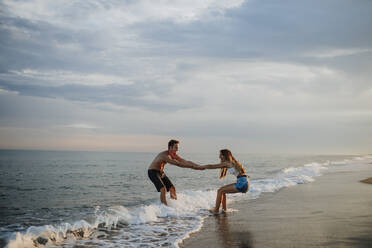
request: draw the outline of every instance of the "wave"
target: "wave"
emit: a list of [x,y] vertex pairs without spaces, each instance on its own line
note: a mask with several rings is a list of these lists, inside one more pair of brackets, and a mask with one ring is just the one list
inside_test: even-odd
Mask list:
[[[24,232],[13,233],[9,239],[7,248],[30,247],[38,247],[46,245],[69,247],[86,244],[104,247],[113,247],[124,246],[137,247],[144,246],[148,247],[171,246],[175,247],[192,233],[200,230],[204,218],[210,215],[208,209],[214,206],[216,194],[216,190],[209,190],[189,191],[178,192],[178,200],[169,200],[169,206],[165,206],[156,201],[146,205],[141,205],[129,208],[122,206],[113,206],[103,210],[99,207],[96,207],[93,221],[80,220],[72,224],[64,223],[57,225],[34,226],[30,227]],[[304,184],[312,182],[330,168],[350,165],[366,159],[368,157],[357,157],[351,160],[338,161],[321,163],[310,163],[300,167],[291,167],[283,169],[274,177],[251,180],[250,187],[248,194],[236,194],[228,198],[229,202],[244,200],[248,198],[258,198],[262,193],[273,192],[300,184]]]
[[251,185],[250,192],[254,193],[259,194],[267,192],[275,192],[281,189],[293,186],[299,184],[303,184],[313,182],[315,177],[321,176],[323,171],[328,169],[324,164],[314,163],[310,163],[312,164],[307,164],[299,168],[291,167],[283,169],[278,175],[273,178],[253,180]]
[[142,246],[153,247],[164,246],[175,246],[190,235],[190,233],[198,231],[201,227],[203,218],[209,215],[207,209],[213,207],[216,191],[186,191],[178,194],[178,201],[169,200],[169,207],[159,203],[147,205],[129,209],[122,206],[114,206],[104,210],[100,210],[100,207],[96,207],[96,212],[94,220],[91,224],[83,219],[72,224],[64,223],[56,226],[50,225],[28,228],[26,232],[13,234],[7,247],[11,248],[20,247],[32,247],[49,244],[69,246],[67,245],[72,239],[74,244],[94,241],[97,245],[107,247],[113,246],[118,246],[118,243],[112,244],[112,240],[104,240],[108,237],[120,237],[120,245],[137,247]]

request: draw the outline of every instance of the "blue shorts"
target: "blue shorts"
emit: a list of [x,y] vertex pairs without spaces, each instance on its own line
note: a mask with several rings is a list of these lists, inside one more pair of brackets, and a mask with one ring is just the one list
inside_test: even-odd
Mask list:
[[237,178],[237,184],[236,182],[235,187],[239,192],[243,193],[246,193],[247,192],[249,188],[249,184],[246,176],[241,177]]

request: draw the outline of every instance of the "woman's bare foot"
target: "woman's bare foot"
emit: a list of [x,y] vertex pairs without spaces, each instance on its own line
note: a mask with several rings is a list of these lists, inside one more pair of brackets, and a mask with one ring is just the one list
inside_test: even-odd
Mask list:
[[215,214],[219,214],[219,211],[214,208],[211,208],[209,211],[214,214],[217,215]]

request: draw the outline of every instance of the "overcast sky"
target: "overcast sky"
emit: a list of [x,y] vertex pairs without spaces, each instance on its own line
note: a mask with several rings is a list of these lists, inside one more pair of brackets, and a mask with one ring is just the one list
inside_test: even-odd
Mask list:
[[101,151],[159,151],[165,148],[169,139],[174,138],[181,140],[180,152],[216,152],[222,148],[230,148],[233,152],[248,153],[306,153],[339,154],[372,153],[372,1],[362,0],[286,0],[282,1],[272,0],[134,0],[26,0],[0,0],[0,149],[96,150]]

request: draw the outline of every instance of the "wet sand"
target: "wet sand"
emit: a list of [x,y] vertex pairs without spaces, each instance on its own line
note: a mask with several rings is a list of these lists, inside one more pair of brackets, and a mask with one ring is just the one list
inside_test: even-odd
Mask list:
[[205,220],[201,231],[193,234],[179,246],[184,248],[209,247],[319,247],[359,247],[368,248],[372,247],[372,185],[359,182],[367,176],[372,174],[372,166],[363,168],[359,171],[349,172],[343,171],[333,172],[317,178],[313,183],[291,187],[275,193],[266,193],[258,199],[249,201],[241,201],[237,204],[231,205],[231,207],[240,211],[210,217]]

